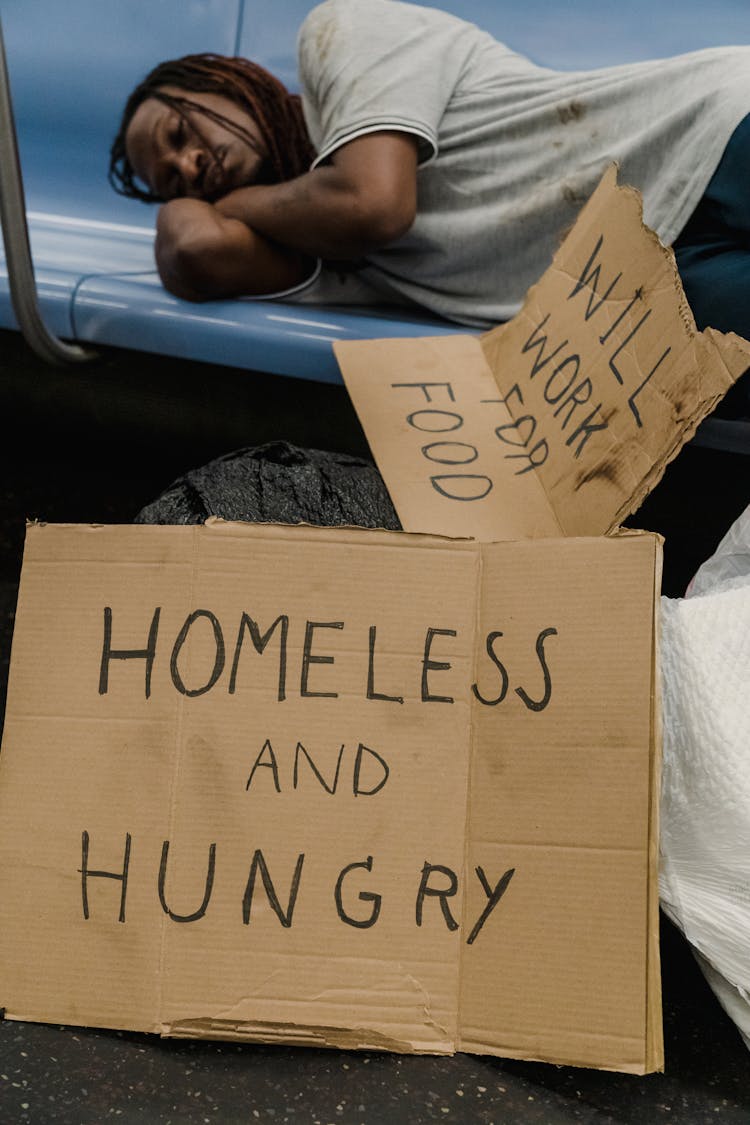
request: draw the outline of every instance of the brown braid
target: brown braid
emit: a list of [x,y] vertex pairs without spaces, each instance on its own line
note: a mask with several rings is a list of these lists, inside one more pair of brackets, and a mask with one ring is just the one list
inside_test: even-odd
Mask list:
[[200,113],[220,123],[255,149],[257,144],[249,134],[222,116],[185,98],[164,93],[162,87],[171,85],[190,93],[217,93],[229,98],[249,113],[257,125],[268,154],[268,177],[273,183],[291,179],[307,171],[315,154],[305,125],[299,96],[290,94],[283,84],[262,67],[243,58],[232,58],[211,54],[198,54],[164,62],[153,69],[131,94],[127,101],[120,126],[110,151],[109,182],[120,194],[150,202],[160,202],[158,195],[139,186],[126,152],[125,141],[126,132],[137,109],[146,99],[154,97],[173,108],[184,118],[189,113]]

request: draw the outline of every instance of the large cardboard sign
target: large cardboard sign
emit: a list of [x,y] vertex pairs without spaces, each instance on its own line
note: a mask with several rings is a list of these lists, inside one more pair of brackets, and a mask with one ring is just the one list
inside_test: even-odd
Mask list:
[[373,531],[216,523],[202,528],[30,526],[21,581],[0,772],[0,1000],[9,1018],[145,1030],[166,1034],[443,1053],[463,1050],[638,1072],[660,1068],[662,1060],[657,932],[655,784],[658,751],[654,614],[661,548],[653,535],[488,544]]
[[700,422],[750,364],[750,344],[735,335],[697,331],[681,287],[672,254],[643,223],[640,194],[617,184],[614,165],[584,208],[543,279],[530,289],[522,311],[511,321],[480,337],[470,336],[338,342],[334,346],[344,379],[405,530],[470,536],[490,541],[528,536],[607,534],[635,509]]

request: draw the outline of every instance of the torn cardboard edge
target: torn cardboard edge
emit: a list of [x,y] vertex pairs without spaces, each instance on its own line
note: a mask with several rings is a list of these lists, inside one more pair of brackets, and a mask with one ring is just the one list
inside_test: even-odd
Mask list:
[[[660,536],[655,551],[653,596],[654,600],[651,717],[652,742],[651,781],[649,789],[649,868],[658,874],[650,880],[648,898],[648,971],[646,991],[646,1018],[648,1030],[646,1052],[646,1070],[664,1071],[664,1057],[661,974],[660,967],[660,900],[658,878],[660,859],[660,801],[663,746],[662,715],[660,608],[663,562],[663,542]],[[622,534],[622,531],[614,531],[613,536]]]
[[607,535],[638,507],[698,425],[750,364],[750,345],[738,336],[709,329],[698,332],[682,289],[673,254],[644,223],[641,196],[635,189],[617,184],[617,169],[613,164],[583,209],[545,274],[529,291],[519,315],[483,335],[339,342],[333,344],[345,382],[405,530],[472,536],[487,541],[525,537]]
[[[656,861],[656,803],[653,798],[657,767],[654,613],[660,551],[657,537],[630,532],[609,540],[482,544],[358,529],[322,529],[230,524],[216,521],[206,528],[125,527],[121,528],[31,527],[22,581],[3,754],[0,758],[0,902],[4,903],[2,975],[2,996],[10,1017],[154,1031],[174,1036],[213,1037],[446,1054],[458,1050],[642,1073],[662,1066],[658,953]],[[341,1006],[335,997],[348,977],[345,965],[342,979],[328,978],[312,965],[296,977],[293,956],[279,978],[277,951],[292,932],[274,927],[269,934],[271,960],[263,965],[260,980],[278,980],[268,996],[253,983],[252,972],[264,952],[255,947],[250,962],[241,962],[257,931],[234,926],[233,905],[223,928],[208,915],[198,921],[199,929],[174,925],[156,903],[156,915],[160,923],[159,1006],[149,1016],[149,989],[134,1008],[138,989],[128,983],[127,941],[134,930],[122,930],[107,915],[108,899],[91,904],[102,930],[87,930],[68,902],[63,911],[65,925],[48,929],[42,943],[37,930],[46,926],[51,884],[45,884],[45,893],[29,897],[19,870],[42,882],[49,876],[44,863],[25,854],[22,866],[17,852],[20,820],[44,845],[44,832],[54,834],[55,857],[76,846],[79,850],[68,865],[81,865],[80,841],[62,838],[66,817],[77,829],[82,819],[79,787],[69,785],[72,778],[89,776],[95,791],[113,794],[100,811],[93,804],[86,814],[97,867],[112,868],[122,861],[123,814],[130,799],[129,816],[146,818],[140,829],[133,831],[133,864],[143,864],[142,833],[149,830],[157,852],[162,836],[172,839],[174,852],[195,846],[195,870],[205,870],[205,843],[192,835],[201,822],[201,806],[190,802],[208,787],[195,746],[215,739],[222,770],[239,769],[240,787],[221,790],[221,814],[240,827],[247,818],[244,783],[247,770],[247,735],[280,721],[274,701],[257,695],[228,697],[223,684],[199,699],[180,697],[178,710],[166,721],[179,738],[179,750],[158,784],[147,772],[160,766],[152,745],[154,731],[143,723],[154,720],[153,706],[165,707],[164,694],[176,694],[170,677],[169,643],[187,614],[199,606],[216,609],[218,621],[235,621],[240,609],[246,609],[250,589],[260,623],[270,622],[278,590],[291,597],[290,623],[303,616],[320,621],[339,612],[342,620],[356,622],[360,634],[372,616],[385,638],[398,624],[404,631],[398,647],[399,659],[414,661],[413,632],[421,634],[426,620],[443,627],[463,621],[458,633],[474,639],[455,654],[436,646],[426,659],[435,692],[447,674],[443,664],[450,655],[457,670],[465,650],[471,679],[487,696],[498,683],[487,676],[494,670],[475,629],[503,625],[509,648],[501,654],[510,671],[507,695],[499,709],[478,706],[473,693],[463,690],[461,698],[475,709],[471,740],[462,719],[454,729],[455,743],[446,744],[429,773],[431,786],[462,775],[456,751],[461,745],[471,772],[471,803],[461,807],[460,892],[464,897],[455,910],[461,936],[461,919],[478,917],[488,898],[470,870],[476,862],[485,867],[489,884],[494,885],[502,869],[519,868],[519,859],[504,859],[496,871],[482,854],[470,854],[468,824],[473,819],[484,827],[476,832],[480,851],[486,834],[507,833],[491,848],[499,848],[498,856],[519,845],[524,874],[505,901],[517,905],[501,919],[498,939],[524,951],[520,967],[506,968],[480,939],[470,947],[462,940],[458,964],[451,935],[443,929],[436,905],[429,947],[435,960],[431,970],[422,961],[413,985],[393,991],[401,976],[378,969],[369,987],[365,979],[353,1003]],[[447,854],[450,865],[449,831],[429,827],[429,816],[410,840],[409,820],[440,804],[438,787],[415,806],[411,790],[402,792],[392,818],[392,840],[388,846],[388,832],[364,843],[359,835],[367,827],[366,806],[350,825],[344,805],[335,824],[328,805],[321,820],[314,792],[298,805],[282,806],[282,814],[261,804],[254,811],[258,824],[270,833],[269,866],[282,887],[286,878],[274,849],[285,835],[284,812],[296,824],[315,825],[323,856],[351,837],[349,851],[340,862],[370,848],[379,861],[390,846],[395,864],[412,855],[415,877],[425,856],[435,862]],[[154,598],[163,606],[160,626],[166,647],[154,670],[153,695],[149,704],[131,692],[139,677],[125,675],[137,662],[111,665],[111,692],[98,693],[91,683],[101,675],[101,603],[105,596],[112,605],[121,645],[136,640],[122,632],[132,615],[132,633],[142,632]],[[603,824],[604,837],[595,847],[580,825],[586,817],[572,816],[583,847],[572,865],[567,857],[571,847],[568,804],[577,799],[588,815],[590,803],[609,802],[600,815],[607,821],[621,814],[620,803],[629,801],[643,827],[637,847],[637,864],[628,855],[632,843],[608,835],[610,824]],[[568,893],[582,928],[575,932],[583,948],[598,924],[596,909],[603,909],[610,930],[597,947],[606,959],[602,966],[598,952],[571,993],[570,977],[579,952],[564,930],[571,916],[570,902],[524,900],[526,880],[545,888],[571,881]],[[536,712],[521,704],[517,688],[530,689],[530,701],[542,705],[538,637],[535,657],[533,639],[553,607],[557,607],[555,638],[541,644],[561,642],[567,655],[558,668],[550,656],[553,712],[545,713],[549,700]],[[204,979],[213,943],[238,928],[241,939],[230,960],[239,960],[235,995],[251,999],[228,1004],[217,981],[212,1001]],[[401,754],[406,762],[421,736],[431,755],[437,754],[447,729],[446,711],[438,703],[402,719]],[[426,933],[410,925],[408,931],[383,932],[382,965],[408,964],[415,935]],[[102,997],[95,954],[97,934],[103,943],[104,956],[111,958],[112,940],[117,937],[123,959],[108,979],[122,994]],[[133,867],[128,893],[136,919],[153,916],[155,892],[149,881],[140,895],[141,868]],[[354,708],[350,715],[355,731],[362,718],[350,690],[342,691],[341,701],[315,699],[311,705],[334,709],[322,715],[325,729],[339,728],[334,716],[338,707]],[[128,788],[117,788],[117,777],[132,788],[133,762],[122,760],[122,732],[132,723],[140,733],[127,753],[140,763],[142,783],[131,800]],[[534,1017],[534,992],[545,995],[544,988],[561,989],[559,1013],[537,1022]],[[607,746],[620,722],[623,747],[640,745],[638,773],[629,772],[633,751],[622,757],[615,740],[605,762],[596,746]],[[317,950],[331,948],[333,958],[340,935],[334,922],[329,930],[321,909],[322,932],[308,930]],[[639,1013],[618,1036],[609,1022],[607,1034],[598,1035],[596,1021],[609,1021],[619,1007]],[[75,768],[66,755],[85,748],[76,732],[91,728],[97,751]],[[481,604],[476,570],[480,559],[484,594],[495,608],[487,620],[470,603],[467,592],[473,585],[477,607]],[[602,667],[615,653],[617,690],[605,709],[598,700],[609,683]],[[334,668],[308,665],[316,676],[332,675],[346,653],[357,655],[345,628]],[[195,881],[167,886],[165,894],[174,902],[196,898]],[[188,665],[178,653],[176,667],[197,676],[203,644],[190,649]],[[71,948],[77,948],[88,969],[85,978],[69,979]],[[451,948],[456,980],[455,1006],[443,984]],[[45,915],[34,925],[22,913],[36,897],[45,904]],[[159,822],[163,810],[158,798],[159,787],[176,796],[163,828]],[[560,826],[535,840],[535,821],[560,818]],[[300,1018],[313,1010],[303,998],[306,991],[311,997],[332,995],[334,1000],[317,1000],[318,1019]],[[605,606],[590,621],[583,604],[590,596]],[[570,1034],[570,1003],[581,1009],[580,1030]],[[504,747],[501,785],[492,765],[498,744]],[[289,668],[300,657],[301,637],[286,648]],[[55,892],[66,900],[77,877],[61,879]],[[545,786],[545,774],[565,764],[559,785]],[[535,756],[515,752],[526,728]],[[390,896],[386,876],[389,868],[379,866],[377,891]],[[135,980],[154,979],[147,961],[137,964]],[[594,895],[592,916],[582,907],[581,888]],[[400,666],[393,654],[386,665],[374,664],[379,676]],[[285,703],[305,714],[309,703],[291,698],[292,688]],[[376,679],[376,689],[395,694],[397,684]],[[575,741],[554,746],[561,730],[569,730]],[[395,998],[409,1016],[394,1024]],[[395,576],[399,602],[386,611]],[[49,981],[38,981],[38,963],[48,965]],[[596,652],[581,652],[582,638],[590,637]],[[456,1025],[454,1034],[440,1015],[441,1005]],[[479,721],[487,726],[484,749],[478,742]],[[619,870],[628,872],[624,885],[611,886]],[[474,884],[472,906],[463,891],[470,878]],[[592,794],[580,788],[575,778],[580,770]],[[635,918],[618,917],[623,900]],[[111,837],[114,854],[106,858],[101,850]],[[65,719],[64,700],[80,700],[76,708],[66,705],[71,718]],[[594,864],[581,884],[580,864]],[[364,703],[364,715],[374,706],[389,708],[389,703]],[[582,565],[587,575],[586,590],[581,589],[579,578]],[[630,814],[622,824],[626,835],[633,831]],[[334,599],[325,611],[317,604],[322,597]],[[552,885],[546,881],[550,863],[557,876]],[[281,729],[295,728],[295,719],[284,718]],[[613,581],[618,591],[618,600],[607,599]],[[415,760],[410,766],[414,779],[422,776]],[[636,952],[637,974],[626,970]],[[534,759],[544,762],[541,775],[534,773]],[[320,680],[316,688],[334,687],[335,681]],[[602,722],[601,734],[582,736]],[[629,935],[627,949],[618,944],[626,930]],[[563,924],[559,940],[548,932]],[[75,662],[68,659],[71,648],[81,654]],[[628,780],[637,777],[639,798]],[[64,682],[52,671],[65,667]],[[63,1000],[50,993],[51,979]],[[235,711],[234,721],[227,716],[230,700]],[[519,786],[526,794],[519,812]],[[474,967],[488,955],[490,966]],[[236,969],[228,962],[223,969],[231,975]],[[549,846],[558,832],[561,846]],[[552,758],[543,759],[548,740]],[[41,652],[38,645],[43,634],[47,645]],[[631,728],[635,711],[643,717]],[[598,984],[592,985],[585,973],[592,973]],[[186,789],[176,793],[177,778]],[[611,760],[611,772],[599,772]],[[441,620],[432,621],[434,606]],[[553,954],[545,942],[554,939]],[[346,678],[338,687],[351,688]],[[92,780],[100,762],[102,773]],[[605,616],[613,635],[604,629]],[[358,980],[364,970],[359,961]],[[524,1017],[524,1004],[532,1004]]]

